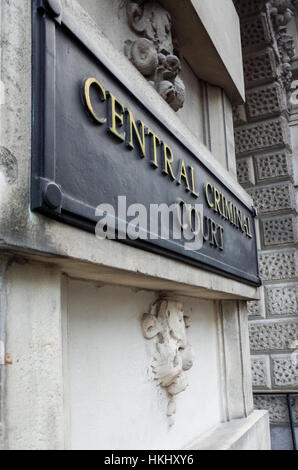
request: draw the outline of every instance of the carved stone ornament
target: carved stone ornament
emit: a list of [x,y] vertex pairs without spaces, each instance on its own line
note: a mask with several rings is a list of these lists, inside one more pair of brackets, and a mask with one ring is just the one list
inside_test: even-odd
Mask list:
[[154,377],[158,384],[166,390],[168,395],[168,401],[167,414],[170,421],[170,425],[174,425],[174,416],[176,412],[176,406],[175,397],[186,389],[188,385],[188,381],[186,372],[192,367],[194,356],[192,347],[188,342],[186,334],[186,329],[191,325],[190,318],[184,314],[182,303],[173,300],[165,299],[159,299],[150,307],[150,313],[143,314],[142,323],[143,334],[146,339],[155,341],[156,348],[152,363],[152,368]]
[[293,16],[293,7],[292,0],[271,0],[270,3],[271,14],[274,20],[275,27],[276,26],[286,26],[290,21]]
[[134,65],[157,91],[162,97],[176,112],[183,107],[185,99],[185,87],[183,81],[179,75],[181,70],[181,62],[173,45],[171,16],[158,2],[154,1],[139,0],[133,1],[129,0],[127,4],[127,16],[130,27],[137,37],[133,40],[127,40],[125,43],[125,54]]
[[269,5],[269,9],[273,27],[275,33],[278,50],[281,62],[281,78],[287,91],[291,86],[292,72],[291,62],[295,54],[294,41],[293,37],[287,33],[287,26],[291,20],[294,14],[293,10],[294,8],[292,0],[270,0]]

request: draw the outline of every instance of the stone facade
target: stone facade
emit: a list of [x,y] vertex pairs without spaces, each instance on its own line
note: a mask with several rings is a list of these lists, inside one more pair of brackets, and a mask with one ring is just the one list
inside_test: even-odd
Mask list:
[[[297,355],[298,343],[298,270],[297,243],[297,182],[294,170],[297,153],[290,124],[291,107],[295,101],[296,87],[291,85],[295,75],[294,57],[295,53],[293,35],[289,34],[289,25],[297,13],[295,2],[289,1],[261,0],[233,0],[240,17],[247,103],[234,111],[234,116],[238,179],[252,197],[258,213],[259,241],[259,263],[260,273],[263,280],[262,297],[260,301],[249,303],[253,384],[255,391],[297,391],[298,387]],[[289,423],[289,418],[286,397],[282,395],[255,395],[255,408],[269,409],[271,421],[273,425],[284,425]],[[293,400],[294,421],[298,424],[298,398]],[[294,90],[292,94],[292,103],[290,89]]]
[[[211,171],[220,175],[250,207],[252,199],[237,182],[231,106],[242,101],[244,91],[238,19],[232,1],[212,0],[218,7],[210,9],[210,1],[185,2],[182,16],[180,1],[67,0],[10,0],[0,3],[1,40],[0,45],[0,105],[0,225],[1,229],[0,318],[0,447],[8,450],[173,449],[249,449],[264,450],[269,448],[269,421],[267,411],[254,411],[252,394],[247,311],[245,298],[254,302],[258,297],[258,288],[160,255],[107,239],[97,239],[93,234],[30,210],[32,131],[32,78],[32,21],[38,13],[43,26],[60,36],[72,28],[85,34],[93,51],[100,50],[105,65],[115,70],[124,83],[152,113],[162,117],[208,165]],[[53,63],[58,42],[49,41],[46,33],[43,37],[48,59]],[[255,379],[267,383],[269,365],[266,357],[264,373],[260,361]],[[286,139],[284,123],[275,115],[273,127],[280,130],[282,139]],[[82,58],[79,69],[83,81],[89,67]],[[78,139],[82,145],[82,158],[86,153],[83,130]],[[182,52],[180,56],[172,34],[179,39]],[[70,61],[74,60],[66,41],[65,52]],[[75,87],[77,103],[81,104],[80,87]],[[48,74],[46,82],[54,84],[54,75]],[[78,115],[72,115],[66,125],[71,126]],[[75,180],[79,183],[81,174],[77,171]],[[214,47],[216,39],[223,50]],[[57,87],[61,77],[57,71]]]

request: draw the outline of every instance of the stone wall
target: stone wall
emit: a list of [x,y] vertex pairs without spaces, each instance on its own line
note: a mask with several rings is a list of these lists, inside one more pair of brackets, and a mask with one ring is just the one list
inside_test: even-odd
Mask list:
[[[253,198],[258,214],[259,250],[259,262],[260,272],[263,282],[261,300],[248,303],[250,318],[250,340],[251,344],[253,384],[255,391],[298,391],[298,364],[297,360],[298,338],[298,307],[297,208],[294,166],[298,156],[293,146],[293,133],[290,126],[291,111],[289,98],[293,79],[292,64],[295,53],[294,46],[294,37],[288,33],[288,24],[293,21],[295,12],[294,4],[289,1],[282,2],[259,0],[235,0],[235,5],[240,17],[246,90],[246,104],[234,109],[234,117],[238,180]],[[272,424],[288,424],[289,420],[285,396],[255,395],[255,407],[269,410]],[[294,418],[298,424],[298,399],[293,400]]]
[[[208,432],[208,446],[230,448],[269,448],[267,412],[253,412],[246,304],[241,299],[258,299],[257,288],[148,252],[109,240],[98,240],[94,235],[30,211],[31,127],[32,104],[31,99],[31,3],[27,0],[10,0],[0,3],[2,17],[0,50],[2,58],[0,71],[5,89],[5,98],[0,121],[0,257],[8,256],[0,271],[0,332],[5,332],[4,368],[5,376],[4,398],[5,406],[0,411],[0,420],[4,422],[4,449],[63,449],[71,447],[71,407],[78,405],[85,416],[80,393],[71,396],[77,389],[68,386],[72,377],[76,387],[85,387],[87,405],[92,408],[92,393],[99,410],[97,414],[91,409],[92,417],[102,427],[102,409],[108,416],[101,433],[106,433],[109,426],[115,448],[114,433],[121,432],[119,422],[129,415],[143,447],[150,437],[156,439],[157,433],[148,420],[130,412],[128,396],[134,410],[146,411],[152,421],[152,410],[141,392],[147,390],[155,408],[162,404],[155,422],[156,429],[164,428],[167,440],[158,441],[156,446],[182,447],[191,438],[191,446],[202,448],[198,433]],[[115,12],[110,18],[123,27],[101,30],[84,8],[93,5],[98,13],[98,23],[103,23],[111,8],[121,1],[82,1],[83,8],[74,0],[62,0],[63,13],[88,34],[89,41],[107,58],[111,58],[120,75],[133,84],[134,92],[153,112],[158,111],[195,150],[248,204],[252,204],[251,199],[235,180],[234,149],[231,105],[227,95],[213,82],[203,87],[208,94],[206,115],[209,120],[204,127],[214,156],[203,144],[195,111],[195,89],[189,85],[197,83],[197,96],[202,93],[200,81],[190,70],[184,76],[186,87],[186,106],[176,114],[123,54],[123,39],[118,49],[109,38],[120,37],[120,30],[125,32],[126,16],[122,24]],[[144,313],[149,313],[150,301],[163,293],[184,299],[187,306],[195,305],[191,343],[197,348],[196,362],[189,372],[190,386],[177,405],[175,442],[173,428],[166,428],[168,399],[159,384],[146,375],[152,361],[156,345],[143,336],[141,322]],[[231,43],[239,41],[238,33],[233,34],[233,22],[228,21],[222,29]],[[208,51],[195,35],[189,35],[196,38],[195,51],[207,64]],[[89,387],[76,372],[78,364],[80,374],[87,373],[89,381],[97,377],[96,387]],[[134,429],[126,419],[123,436],[128,438]],[[77,353],[76,345],[84,347],[78,361],[67,361]],[[76,415],[80,436],[86,438],[80,417]],[[186,124],[182,114],[185,108],[190,115]],[[224,166],[216,151],[221,147]],[[100,436],[97,429],[91,429],[94,438]],[[76,295],[82,304],[70,302]],[[79,291],[78,287],[84,279],[86,286]],[[220,400],[223,400],[221,413],[217,412]],[[209,340],[206,331],[212,333],[213,343]],[[187,393],[197,402],[195,408]],[[88,331],[83,334],[80,321]],[[204,54],[198,53],[198,46],[204,49]],[[163,393],[161,402],[154,399]],[[211,425],[214,434],[210,437],[209,430]],[[60,2],[46,2],[54,6]],[[239,82],[243,74],[239,68]],[[97,333],[101,335],[102,341],[98,341]],[[133,369],[136,360],[139,369]],[[181,20],[185,26],[185,14]],[[219,67],[219,81],[222,74]]]

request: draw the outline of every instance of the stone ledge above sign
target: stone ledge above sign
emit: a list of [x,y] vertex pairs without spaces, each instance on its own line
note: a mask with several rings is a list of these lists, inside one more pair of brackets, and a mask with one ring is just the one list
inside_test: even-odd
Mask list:
[[[199,78],[209,83],[223,88],[233,104],[241,104],[244,100],[244,84],[239,19],[232,0],[214,0],[210,1],[188,0],[181,2],[170,0],[160,0],[159,3],[165,7],[171,15],[173,22],[173,32],[181,47],[183,55]],[[216,9],[217,15],[213,14]]]

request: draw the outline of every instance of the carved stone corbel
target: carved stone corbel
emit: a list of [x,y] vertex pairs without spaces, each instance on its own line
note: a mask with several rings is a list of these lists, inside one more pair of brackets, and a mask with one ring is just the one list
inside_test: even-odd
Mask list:
[[173,43],[171,15],[156,1],[137,1],[129,0],[127,4],[127,16],[129,25],[131,29],[135,34],[134,40],[126,40],[124,53],[134,65],[172,108],[176,111],[183,107],[185,99],[185,87],[183,81],[179,75],[181,71],[181,61]]
[[155,341],[155,352],[151,366],[153,371],[154,377],[158,384],[167,391],[168,397],[167,415],[170,421],[170,425],[174,425],[174,416],[176,412],[176,404],[175,397],[186,389],[188,385],[188,381],[186,372],[192,367],[194,356],[192,347],[188,342],[186,333],[186,329],[190,327],[191,323],[190,317],[184,315],[183,307],[182,303],[170,299],[162,298],[156,301],[150,308],[150,312],[143,315],[142,322],[142,328],[145,339]]

